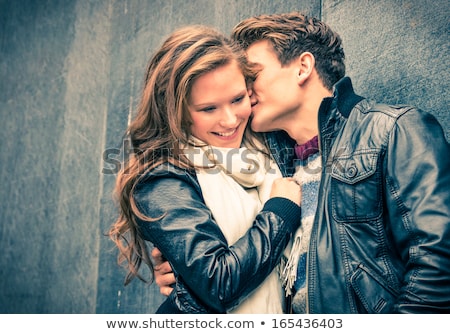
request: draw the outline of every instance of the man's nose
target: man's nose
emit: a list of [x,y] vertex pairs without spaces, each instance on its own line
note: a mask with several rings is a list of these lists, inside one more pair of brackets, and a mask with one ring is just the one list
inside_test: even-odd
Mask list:
[[254,94],[253,90],[249,90],[249,95],[251,106],[255,105],[257,103],[257,99],[256,94]]

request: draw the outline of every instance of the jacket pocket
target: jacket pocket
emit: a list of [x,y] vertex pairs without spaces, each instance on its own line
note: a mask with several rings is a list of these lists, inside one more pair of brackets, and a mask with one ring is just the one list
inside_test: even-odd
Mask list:
[[381,276],[369,270],[364,265],[360,264],[355,272],[350,279],[352,287],[362,305],[368,313],[393,313],[394,308],[398,294],[395,290],[390,287]]
[[381,172],[378,167],[378,161],[379,151],[375,150],[368,150],[361,152],[355,152],[350,155],[346,155],[335,157],[332,163],[331,174],[332,214],[334,219],[339,222],[362,222],[379,218],[382,213],[382,187]]

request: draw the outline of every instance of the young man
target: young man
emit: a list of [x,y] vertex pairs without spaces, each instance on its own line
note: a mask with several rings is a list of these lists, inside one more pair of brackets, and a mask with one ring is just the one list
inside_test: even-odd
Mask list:
[[[439,124],[432,115],[410,106],[390,106],[366,99],[354,93],[351,81],[345,74],[344,55],[340,37],[321,21],[298,13],[255,16],[238,24],[233,31],[233,37],[247,49],[248,59],[260,68],[253,87],[252,104],[253,117],[251,125],[256,132],[267,132],[266,137],[274,158],[285,176],[294,175],[302,185],[302,224],[288,253],[282,279],[291,302],[291,311],[295,313],[450,313],[450,147]],[[171,275],[156,276],[157,284],[166,289]],[[160,266],[162,274],[169,270],[166,264]]]

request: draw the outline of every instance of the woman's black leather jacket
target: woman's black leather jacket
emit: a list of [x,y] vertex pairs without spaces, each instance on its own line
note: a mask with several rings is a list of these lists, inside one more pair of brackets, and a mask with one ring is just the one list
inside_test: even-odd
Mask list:
[[161,218],[153,222],[138,220],[140,230],[145,239],[153,243],[171,263],[177,281],[170,298],[172,303],[183,313],[223,313],[235,306],[263,281],[268,276],[278,263],[291,235],[300,225],[300,207],[290,200],[283,198],[272,198],[267,201],[248,232],[233,245],[229,245],[204,202],[200,186],[195,175],[169,164],[164,164],[147,174],[139,184],[134,195],[139,210],[148,217]]

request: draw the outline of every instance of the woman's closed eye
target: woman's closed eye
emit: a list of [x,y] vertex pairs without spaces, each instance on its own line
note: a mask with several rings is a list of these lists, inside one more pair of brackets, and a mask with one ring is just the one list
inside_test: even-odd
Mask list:
[[217,109],[216,108],[215,106],[206,106],[208,107],[204,107],[198,110],[201,112],[212,112]]
[[239,103],[243,101],[245,97],[245,95],[242,95],[238,97],[233,100],[232,103],[235,104]]

